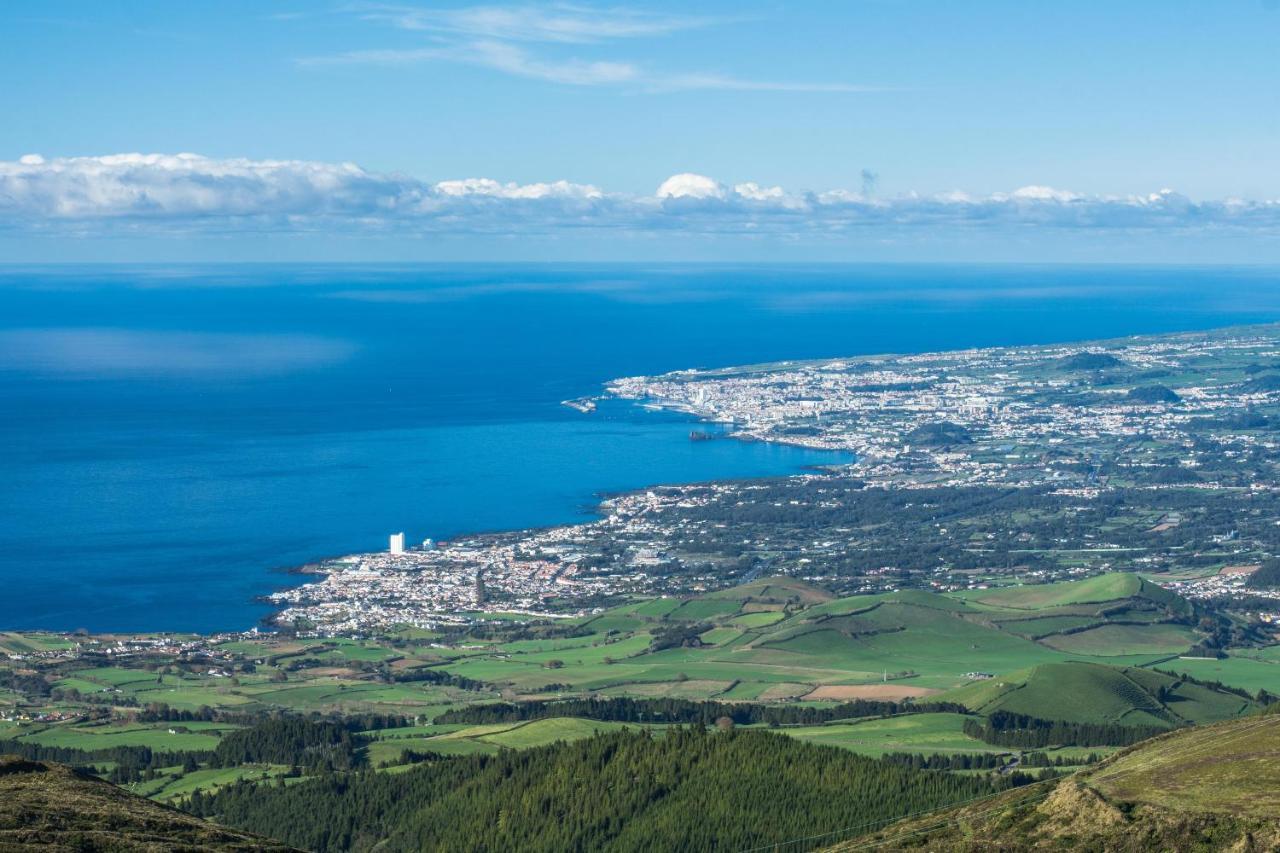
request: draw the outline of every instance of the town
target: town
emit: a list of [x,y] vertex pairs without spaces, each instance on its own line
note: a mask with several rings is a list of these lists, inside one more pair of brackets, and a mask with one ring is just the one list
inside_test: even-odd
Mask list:
[[[604,394],[722,425],[724,439],[790,443],[852,453],[854,459],[779,480],[656,487],[603,500],[597,521],[535,530],[471,536],[405,550],[402,538],[385,553],[354,555],[305,568],[318,579],[269,597],[280,609],[274,623],[317,634],[363,634],[397,625],[464,625],[499,612],[557,618],[598,611],[630,596],[695,593],[783,572],[851,594],[912,587],[952,590],[1015,582],[1045,582],[1115,570],[1138,570],[1198,597],[1246,601],[1268,622],[1280,608],[1266,603],[1275,593],[1248,586],[1249,570],[1280,550],[1280,503],[1275,466],[1280,459],[1280,329],[1263,327],[1064,346],[1023,347],[781,364],[619,379],[608,383]],[[590,417],[589,401],[566,401]]]

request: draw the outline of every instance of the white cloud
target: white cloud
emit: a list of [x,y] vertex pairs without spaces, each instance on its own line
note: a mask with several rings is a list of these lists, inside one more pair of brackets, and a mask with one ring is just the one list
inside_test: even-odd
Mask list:
[[391,66],[408,65],[429,61],[446,61],[488,68],[516,76],[568,85],[589,86],[617,84],[638,81],[642,74],[634,65],[610,61],[556,60],[536,57],[517,45],[494,41],[481,41],[448,46],[400,50],[377,50],[355,51],[332,56],[302,60],[303,65],[364,64]]
[[664,15],[620,7],[595,9],[586,6],[559,3],[547,6],[480,6],[452,9],[430,10],[402,7],[380,7],[360,12],[363,19],[388,23],[405,30],[462,34],[481,38],[537,42],[590,43],[614,39],[656,36],[709,25],[714,19],[703,17]]
[[597,188],[591,185],[575,184],[561,180],[550,183],[537,183],[522,185],[514,183],[501,183],[491,179],[470,179],[443,181],[435,184],[435,190],[444,195],[457,197],[468,196],[485,196],[508,199],[540,199],[553,198],[576,199],[595,199],[603,197],[603,193]]
[[1197,201],[1168,189],[1141,195],[1096,196],[1039,185],[985,195],[957,191],[869,198],[861,192],[842,188],[795,190],[748,180],[729,185],[705,175],[680,172],[663,181],[652,195],[615,192],[594,185],[555,180],[520,184],[481,177],[431,182],[404,175],[370,172],[355,164],[289,160],[215,159],[192,154],[125,154],[94,157],[48,158],[33,154],[0,163],[0,231],[12,233],[134,234],[246,232],[449,234],[571,234],[587,229],[644,234],[671,232],[786,236],[838,241],[853,235],[930,234],[943,231],[1010,233],[1022,228],[1110,231],[1204,232],[1280,235],[1280,201],[1237,199]]
[[677,199],[682,198],[705,199],[712,198],[721,199],[726,196],[725,188],[709,177],[692,173],[682,173],[671,176],[658,187],[655,196],[660,199]]
[[1078,200],[1082,197],[1075,192],[1061,190],[1046,186],[1032,185],[1017,189],[1011,195],[1012,199],[1038,201],[1051,201],[1063,203],[1068,203]]
[[774,201],[786,198],[786,192],[779,186],[763,187],[755,182],[746,182],[735,185],[734,192],[742,198],[755,201]]
[[619,6],[603,8],[563,3],[546,5],[480,6],[446,9],[424,9],[396,6],[353,7],[350,12],[362,20],[422,34],[425,45],[384,49],[363,49],[298,59],[301,66],[354,65],[406,66],[430,62],[447,62],[483,67],[514,76],[572,86],[625,86],[637,91],[724,90],[774,92],[851,92],[884,91],[880,88],[836,82],[753,80],[716,72],[671,72],[645,67],[635,62],[618,59],[611,48],[604,58],[589,59],[564,52],[632,39],[661,37],[726,21],[712,17],[662,14]]

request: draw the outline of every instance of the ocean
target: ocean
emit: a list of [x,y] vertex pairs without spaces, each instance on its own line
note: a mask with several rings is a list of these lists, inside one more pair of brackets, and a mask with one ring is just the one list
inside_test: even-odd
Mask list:
[[620,376],[778,360],[1080,340],[1280,320],[1280,271],[1270,268],[935,266],[527,265],[0,267],[0,628],[211,631],[251,628],[269,611],[254,598],[299,579],[284,570],[326,556],[385,548],[388,533],[404,530],[411,539],[588,520],[599,494],[656,484],[786,474],[844,457],[794,448],[728,441],[690,442],[688,420],[617,403],[587,416],[559,404]]

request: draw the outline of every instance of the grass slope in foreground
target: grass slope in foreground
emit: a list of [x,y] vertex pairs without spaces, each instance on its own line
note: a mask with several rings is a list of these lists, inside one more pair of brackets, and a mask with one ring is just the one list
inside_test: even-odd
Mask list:
[[221,827],[131,794],[112,785],[62,765],[26,760],[12,756],[0,756],[0,851],[50,850],[104,851],[289,851],[288,847],[254,835]]
[[1280,714],[1267,714],[1204,727],[1179,730],[1126,749],[1096,766],[1067,778],[1003,793],[982,801],[903,822],[833,848],[838,851],[881,850],[978,851],[1040,849],[1074,849],[1117,852],[1157,850],[1201,851],[1256,851],[1280,849]]

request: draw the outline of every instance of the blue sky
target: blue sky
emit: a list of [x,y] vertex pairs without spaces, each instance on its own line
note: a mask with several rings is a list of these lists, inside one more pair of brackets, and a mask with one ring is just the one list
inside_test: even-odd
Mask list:
[[[498,4],[14,2],[0,13],[0,259],[412,258],[670,258],[1167,260],[1280,260],[1280,65],[1280,5],[1274,2],[926,2],[922,0],[638,5]],[[102,159],[134,152],[163,158]]]

